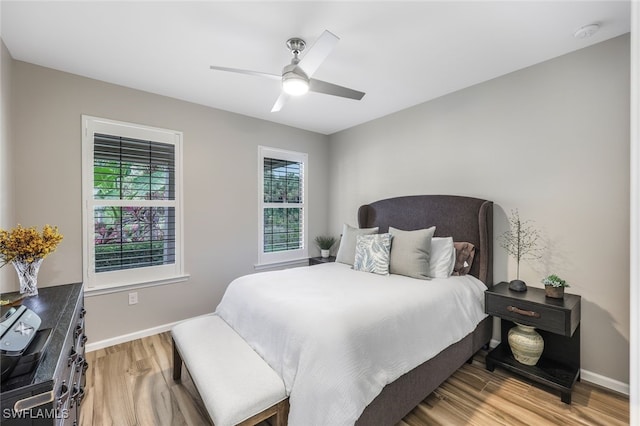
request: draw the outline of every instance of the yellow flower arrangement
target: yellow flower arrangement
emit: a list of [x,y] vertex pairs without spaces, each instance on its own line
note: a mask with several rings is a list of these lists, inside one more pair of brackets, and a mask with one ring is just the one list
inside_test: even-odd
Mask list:
[[56,250],[57,246],[63,238],[63,235],[59,233],[58,228],[47,225],[44,226],[41,233],[34,227],[26,228],[19,225],[9,231],[0,228],[0,258],[3,262],[1,266],[12,261],[16,261],[30,263],[38,259],[42,259]]

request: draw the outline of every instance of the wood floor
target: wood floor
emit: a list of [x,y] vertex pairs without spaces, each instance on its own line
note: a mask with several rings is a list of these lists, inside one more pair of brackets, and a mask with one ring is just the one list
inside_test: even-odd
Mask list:
[[[628,398],[586,383],[577,383],[574,389],[571,405],[562,404],[558,394],[518,378],[498,367],[493,373],[484,369],[484,354],[477,354],[472,364],[466,364],[429,396],[396,426],[457,425],[629,425],[629,407]],[[150,426],[163,425],[211,425],[201,400],[188,374],[184,369],[181,384],[172,380],[171,338],[168,332],[88,353],[87,357],[90,367],[88,371],[86,396],[82,404],[80,424],[86,426],[115,425],[119,426],[130,425]]]

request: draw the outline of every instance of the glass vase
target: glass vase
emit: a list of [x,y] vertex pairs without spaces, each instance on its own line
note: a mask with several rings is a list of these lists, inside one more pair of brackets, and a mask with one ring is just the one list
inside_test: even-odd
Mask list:
[[29,296],[34,296],[38,294],[37,279],[38,272],[43,260],[41,257],[31,262],[17,260],[13,260],[12,263],[17,272],[20,284],[20,293]]

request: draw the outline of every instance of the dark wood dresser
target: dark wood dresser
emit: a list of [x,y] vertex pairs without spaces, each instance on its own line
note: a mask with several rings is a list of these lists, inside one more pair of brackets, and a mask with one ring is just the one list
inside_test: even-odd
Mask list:
[[2,381],[0,400],[1,424],[9,426],[46,425],[73,426],[78,424],[80,404],[84,395],[85,378],[88,365],[85,359],[85,317],[83,287],[81,283],[39,288],[39,295],[24,299],[21,303],[39,315],[42,321],[40,329],[52,328],[52,334],[43,357],[35,370],[29,373]]

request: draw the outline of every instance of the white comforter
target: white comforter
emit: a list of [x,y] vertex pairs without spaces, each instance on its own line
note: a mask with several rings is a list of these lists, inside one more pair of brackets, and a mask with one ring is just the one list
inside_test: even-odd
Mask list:
[[398,275],[383,276],[352,270],[348,265],[334,263],[242,276],[230,284],[216,312],[250,344],[283,379],[290,398],[289,426],[330,426],[353,425],[364,409],[381,391],[383,387],[470,333],[484,317],[484,284],[472,276],[452,277],[445,279],[419,280]]

